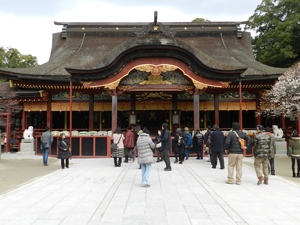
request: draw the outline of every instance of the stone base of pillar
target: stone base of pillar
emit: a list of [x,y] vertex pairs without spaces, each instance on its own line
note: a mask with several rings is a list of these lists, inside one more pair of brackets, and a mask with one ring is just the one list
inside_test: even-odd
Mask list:
[[15,154],[22,155],[35,155],[35,140],[33,139],[22,139],[22,143],[20,143],[20,151]]

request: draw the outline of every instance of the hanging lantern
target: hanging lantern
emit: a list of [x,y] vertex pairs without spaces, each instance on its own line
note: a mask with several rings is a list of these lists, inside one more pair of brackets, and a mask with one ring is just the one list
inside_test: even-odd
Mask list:
[[62,109],[60,109],[59,111],[61,114],[62,110]]
[[229,112],[229,108],[227,108],[227,112]]
[[104,108],[103,107],[101,111],[104,112]]
[[145,107],[144,106],[143,111],[146,111]]
[[81,109],[79,107],[78,112],[81,112]]
[[123,108],[121,108],[121,112],[123,112]]
[[39,112],[42,112],[42,108],[40,108]]
[[186,107],[185,109],[186,113],[188,110]]
[[248,108],[244,109],[247,111],[245,112],[248,112]]
[[30,114],[31,111],[29,107],[28,111]]
[[204,112],[208,111],[206,110],[208,109],[204,108]]
[[163,107],[162,110],[163,111],[166,109]]

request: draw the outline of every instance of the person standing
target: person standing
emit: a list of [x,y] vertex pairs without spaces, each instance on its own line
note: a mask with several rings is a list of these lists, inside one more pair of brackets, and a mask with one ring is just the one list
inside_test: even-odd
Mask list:
[[162,144],[163,154],[163,158],[165,162],[166,166],[166,168],[164,168],[164,171],[170,171],[172,170],[170,162],[169,156],[171,145],[171,137],[170,133],[168,129],[169,127],[167,123],[163,123],[162,125],[162,129],[163,137],[159,140]]
[[209,124],[207,127],[207,131],[204,136],[204,148],[209,147],[208,159],[207,162],[211,162],[211,156],[212,156],[211,152],[211,148],[208,146],[207,145],[208,138],[209,138],[211,133],[212,133],[211,127]]
[[42,133],[41,139],[43,154],[43,162],[44,166],[48,166],[48,161],[49,149],[53,141],[53,136],[50,132],[50,128],[48,127],[46,127],[45,130],[46,131]]
[[[118,126],[112,136],[113,140],[113,143],[117,144],[117,149],[112,152],[112,156],[114,159],[114,163],[115,167],[121,167],[122,158],[124,153],[124,146],[123,142],[125,138],[123,134],[122,133],[121,128]],[[118,157],[118,161],[117,163],[117,159]]]
[[[183,164],[184,158],[184,150],[185,146],[184,137],[180,128],[177,128],[175,137],[174,138],[174,146],[171,147],[173,147],[172,150],[178,153],[179,157],[179,164]],[[176,161],[178,162],[176,157],[175,163]],[[177,156],[176,153],[175,156]]]
[[[292,150],[292,154],[291,158],[292,164],[292,169],[293,177],[300,177],[300,139],[297,131],[294,131],[292,134],[291,139],[289,141],[289,148],[293,149]],[[297,161],[297,173],[295,173],[295,161]]]
[[135,160],[136,154],[136,146],[138,135],[136,131],[136,127],[133,127],[132,131],[134,135],[134,147],[132,151],[132,162],[136,161]]
[[219,159],[220,165],[220,169],[224,169],[225,168],[224,163],[223,152],[223,148],[224,136],[223,132],[221,132],[219,128],[216,124],[213,126],[214,132],[211,133],[211,138],[210,136],[211,142],[211,150],[213,155],[212,164],[212,168],[216,168],[217,162],[217,158]]
[[151,138],[150,139],[149,130],[145,129],[143,132],[139,137],[137,141],[137,147],[139,151],[138,162],[141,166],[142,172],[142,177],[141,186],[144,187],[149,188],[150,186],[148,183],[148,179],[150,174],[151,168],[151,164],[155,163],[155,160],[153,156],[153,152],[152,149],[155,149],[155,145]]
[[203,134],[200,133],[200,129],[197,129],[196,134],[194,136],[193,141],[193,145],[196,149],[197,157],[196,159],[203,159],[203,142],[204,138]]
[[269,170],[269,174],[271,171],[271,175],[275,175],[275,169],[274,160],[276,153],[276,145],[274,136],[271,132],[271,128],[267,127],[266,126],[265,131],[269,136],[270,134],[271,139],[270,152],[270,156],[269,161],[271,169],[270,167]]
[[[243,151],[247,149],[247,147],[249,147],[251,142],[251,138],[244,132],[240,131],[240,124],[237,122],[233,122],[232,125],[232,132],[229,132],[226,138],[225,143],[225,153],[228,154],[229,152],[228,159],[228,179],[225,183],[229,184],[233,184],[234,182],[234,169],[236,166],[236,184],[239,185],[241,184],[242,171]],[[246,146],[242,146],[240,145],[239,138],[246,140]]]
[[59,154],[58,155],[58,159],[61,159],[61,166],[63,170],[65,166],[64,161],[65,159],[66,161],[66,168],[69,168],[69,159],[71,156],[70,147],[70,143],[68,139],[66,139],[66,137],[64,133],[61,133],[60,136],[58,143]]
[[[159,147],[160,148],[156,147],[157,153],[157,161],[155,162],[159,162],[163,161],[163,154],[162,149],[163,148]],[[160,139],[162,138],[161,134],[162,134],[161,130],[158,130],[158,135],[155,137],[154,142],[156,144],[160,143],[159,142],[159,138]]]
[[128,158],[132,151],[134,147],[134,132],[133,134],[131,126],[128,126],[127,129],[127,131],[125,135],[124,148],[125,146],[125,159],[124,163],[128,163]]
[[[270,155],[271,139],[270,135],[268,134],[263,130],[265,128],[261,125],[257,125],[257,131],[258,133],[254,136],[253,141],[253,149],[255,158],[254,163],[255,170],[257,175],[258,179],[257,185],[260,185],[264,180],[264,184],[268,185],[268,167]],[[263,166],[263,170],[264,178],[262,175],[261,168],[261,164]]]
[[185,150],[185,156],[187,161],[189,159],[189,155],[190,149],[191,148],[193,143],[192,142],[192,137],[190,133],[189,134],[189,130],[188,127],[186,127],[184,128],[185,138],[185,145],[186,143]]

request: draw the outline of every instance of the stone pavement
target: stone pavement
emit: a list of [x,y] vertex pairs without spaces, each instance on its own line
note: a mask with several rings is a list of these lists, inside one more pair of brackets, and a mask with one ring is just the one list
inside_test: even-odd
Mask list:
[[[257,180],[253,168],[243,165],[243,176],[241,185],[224,183],[227,176],[227,170],[212,169],[207,160],[198,160],[191,158],[182,165],[172,163],[173,172],[163,172],[164,163],[153,164],[149,180],[150,188],[140,187],[141,173],[136,162],[127,164],[123,163],[121,168],[113,168],[113,160],[108,158],[102,159],[72,159],[69,169],[58,170],[24,185],[0,197],[0,224],[33,225],[62,224],[71,225],[122,224],[139,225],[144,224],[155,225],[221,224],[300,224],[300,186],[279,176],[270,176],[269,185],[256,185]],[[244,162],[253,163],[253,158],[244,158]],[[58,166],[60,162],[58,160],[49,166]]]

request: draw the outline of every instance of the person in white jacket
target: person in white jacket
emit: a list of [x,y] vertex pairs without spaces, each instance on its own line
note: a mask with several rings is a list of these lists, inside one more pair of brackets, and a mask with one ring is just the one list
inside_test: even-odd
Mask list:
[[151,164],[155,163],[155,160],[153,156],[153,151],[151,150],[155,149],[155,145],[149,135],[149,130],[145,129],[143,132],[139,137],[137,141],[138,157],[138,164],[140,164],[142,169],[142,177],[141,186],[144,187],[149,188],[150,186],[148,183],[148,179],[150,174],[151,168]]

